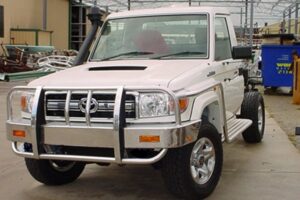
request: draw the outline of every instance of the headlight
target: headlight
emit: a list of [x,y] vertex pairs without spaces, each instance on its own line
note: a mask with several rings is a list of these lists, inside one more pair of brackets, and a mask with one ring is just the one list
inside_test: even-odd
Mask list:
[[8,103],[9,108],[8,117],[9,119],[15,122],[19,122],[25,119],[29,119],[31,118],[32,106],[33,106],[35,90],[31,89],[26,90],[24,89],[15,89],[9,94]]
[[153,117],[166,116],[174,114],[174,110],[172,112],[170,108],[172,103],[170,99],[169,95],[162,93],[142,93],[140,94],[139,103],[139,115],[141,118],[148,117]]
[[[152,117],[157,117],[174,115],[175,111],[175,106],[174,101],[168,94],[162,93],[141,93],[139,97],[139,115],[141,118]],[[188,106],[189,101],[188,98],[181,98],[183,99],[179,99],[179,109],[181,113],[185,111]]]

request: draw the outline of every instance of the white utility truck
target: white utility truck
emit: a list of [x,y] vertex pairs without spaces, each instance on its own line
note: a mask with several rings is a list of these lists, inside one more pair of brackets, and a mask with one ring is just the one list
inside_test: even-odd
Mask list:
[[169,190],[176,195],[189,199],[205,198],[213,192],[221,175],[223,160],[223,143],[230,143],[241,134],[246,142],[255,143],[261,141],[264,133],[265,116],[263,99],[258,92],[245,90],[243,69],[251,55],[251,48],[237,46],[234,30],[228,11],[220,8],[204,7],[163,8],[122,12],[109,15],[95,38],[94,45],[89,49],[90,53],[84,64],[34,80],[24,87],[14,87],[8,95],[7,137],[12,143],[12,149],[17,155],[25,157],[26,165],[31,175],[37,180],[47,185],[57,185],[69,183],[78,178],[86,164],[97,163],[101,165],[115,164],[151,164],[161,169],[163,178]]

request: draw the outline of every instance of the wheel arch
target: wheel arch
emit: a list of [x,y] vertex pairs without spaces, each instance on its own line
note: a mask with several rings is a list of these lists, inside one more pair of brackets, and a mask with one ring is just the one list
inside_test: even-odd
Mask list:
[[224,118],[222,110],[222,104],[220,101],[220,99],[216,93],[212,91],[209,91],[197,97],[194,102],[191,118],[193,120],[199,119],[206,120],[213,125],[217,129],[219,133],[223,134],[224,132],[223,128],[224,126]]

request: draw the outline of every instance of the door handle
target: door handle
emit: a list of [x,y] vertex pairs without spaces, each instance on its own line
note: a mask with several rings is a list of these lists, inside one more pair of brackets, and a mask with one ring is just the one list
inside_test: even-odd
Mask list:
[[214,71],[210,71],[207,75],[207,77],[209,77],[215,75],[217,73]]

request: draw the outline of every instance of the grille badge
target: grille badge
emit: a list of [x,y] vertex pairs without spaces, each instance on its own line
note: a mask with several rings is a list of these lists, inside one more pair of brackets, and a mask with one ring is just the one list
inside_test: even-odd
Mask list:
[[[94,113],[97,112],[97,111],[99,107],[99,105],[96,99],[92,98],[90,104],[90,113]],[[80,98],[79,105],[78,103],[79,108],[82,113],[86,113],[87,98],[82,98],[81,100]]]

